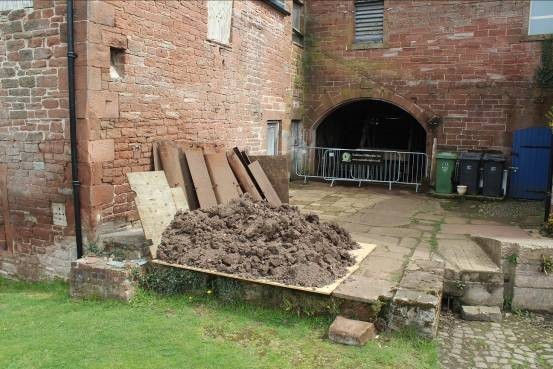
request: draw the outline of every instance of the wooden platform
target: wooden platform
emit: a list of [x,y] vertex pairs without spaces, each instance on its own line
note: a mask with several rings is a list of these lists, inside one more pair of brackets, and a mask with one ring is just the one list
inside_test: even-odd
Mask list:
[[331,295],[336,288],[347,278],[358,269],[363,260],[373,251],[376,245],[372,244],[360,243],[361,248],[349,252],[355,256],[356,262],[348,268],[347,273],[342,277],[330,284],[322,287],[308,287],[289,285],[265,279],[259,279],[249,278],[237,275],[210,270],[194,267],[168,263],[160,260],[152,260],[152,263],[193,271],[245,281],[250,282],[292,289],[326,295]]

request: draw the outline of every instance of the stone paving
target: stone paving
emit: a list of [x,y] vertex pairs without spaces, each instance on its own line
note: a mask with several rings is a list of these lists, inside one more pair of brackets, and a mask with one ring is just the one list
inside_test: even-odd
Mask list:
[[501,323],[469,321],[464,321],[453,315],[444,313],[441,318],[438,338],[440,350],[440,361],[443,369],[472,369],[476,368],[501,369],[553,369],[553,317],[532,316],[520,316],[508,314]]
[[[523,224],[513,217],[486,216],[496,210],[503,214],[509,207],[508,201],[500,205],[488,204],[484,207],[466,202],[453,203],[449,200],[434,198],[407,190],[389,190],[376,186],[359,188],[352,186],[329,187],[328,183],[310,183],[306,185],[293,183],[290,190],[290,203],[306,211],[316,212],[324,220],[335,221],[348,229],[359,242],[375,243],[379,246],[365,260],[356,274],[369,279],[379,294],[397,287],[409,260],[438,260],[443,257],[450,268],[484,270],[495,268],[487,257],[481,253],[463,252],[476,246],[467,234],[473,232],[492,237],[505,236],[537,239],[539,235],[531,230],[519,228],[513,224]],[[527,317],[508,315],[501,323],[466,321],[448,313],[441,316],[439,332],[440,359],[444,369],[464,369],[483,368],[520,369],[524,368],[553,369],[553,318]],[[514,203],[516,209],[528,207],[524,204]],[[527,213],[518,216],[530,220]],[[549,324],[543,324],[543,319],[550,320]],[[523,225],[530,229],[533,223]],[[540,213],[533,217],[539,219]]]

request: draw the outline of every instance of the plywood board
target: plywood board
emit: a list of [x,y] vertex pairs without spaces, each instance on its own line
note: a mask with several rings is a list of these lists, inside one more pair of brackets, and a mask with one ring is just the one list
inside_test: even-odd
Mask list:
[[12,226],[10,222],[10,217],[8,197],[7,180],[7,165],[0,165],[0,207],[4,224],[2,228],[3,228],[3,235],[0,236],[0,239],[4,239],[5,241],[4,249],[9,251],[13,250],[13,237]]
[[146,239],[152,240],[152,245],[150,249],[153,258],[157,257],[157,248],[160,243],[162,234],[174,217],[176,210],[171,190],[169,186],[165,175],[163,171],[153,171],[149,172],[142,172],[126,173],[132,190],[136,193],[135,202],[141,221]]
[[212,153],[204,155],[206,163],[218,204],[226,204],[232,200],[238,198],[242,193],[240,186],[230,167],[225,153]]
[[170,188],[173,200],[177,211],[180,210],[189,210],[187,200],[182,188],[178,187],[174,187],[176,188]]
[[261,167],[258,161],[255,161],[248,165],[253,177],[258,184],[264,196],[270,204],[276,206],[280,206],[282,203],[271,183],[267,177],[265,173]]
[[244,192],[249,194],[253,199],[258,201],[263,199],[256,187],[252,179],[248,173],[242,162],[234,151],[232,151],[227,153],[227,157],[229,164],[241,187]]
[[205,161],[203,152],[194,150],[185,150],[184,152],[193,182],[200,208],[205,208],[217,205],[217,201],[213,187]]
[[[178,146],[174,143],[170,141],[161,141],[159,144],[159,154],[162,166],[164,171],[170,188],[179,187],[183,190],[183,194],[186,193],[186,187],[182,169]],[[184,209],[189,209],[187,202]],[[186,198],[181,199],[186,201]]]
[[376,248],[376,244],[371,244],[359,243],[361,247],[359,249],[350,251],[350,252],[355,258],[356,262],[348,268],[346,274],[332,283],[322,287],[308,287],[289,285],[265,279],[256,279],[210,270],[194,267],[168,263],[160,260],[152,260],[153,263],[189,270],[215,275],[231,278],[244,281],[281,287],[304,291],[316,293],[325,295],[329,295],[347,278],[358,269],[362,261]]

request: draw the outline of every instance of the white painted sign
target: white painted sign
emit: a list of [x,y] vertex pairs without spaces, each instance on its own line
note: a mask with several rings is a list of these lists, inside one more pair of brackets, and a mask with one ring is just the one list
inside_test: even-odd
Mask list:
[[65,208],[65,204],[61,203],[52,203],[53,223],[55,225],[63,226],[67,226],[67,221]]

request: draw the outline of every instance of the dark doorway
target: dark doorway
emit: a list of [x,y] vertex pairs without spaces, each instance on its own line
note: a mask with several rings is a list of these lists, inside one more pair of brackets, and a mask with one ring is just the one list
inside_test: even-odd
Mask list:
[[362,100],[345,105],[337,109],[327,116],[317,128],[316,141],[317,147],[325,147],[355,149],[384,149],[417,152],[426,152],[426,133],[417,120],[404,110],[390,103],[376,100]]

